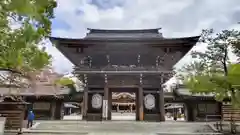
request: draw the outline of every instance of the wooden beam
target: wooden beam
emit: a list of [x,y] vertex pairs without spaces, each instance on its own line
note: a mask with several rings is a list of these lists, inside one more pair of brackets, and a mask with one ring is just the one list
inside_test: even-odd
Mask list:
[[138,107],[139,111],[139,120],[142,121],[144,120],[144,114],[143,101],[143,90],[142,86],[139,86],[138,95],[138,101],[139,99],[138,103],[139,101],[138,105],[139,103],[139,109]]
[[103,110],[103,114],[104,112],[103,116],[103,120],[108,120],[109,106],[108,108],[109,104],[108,106],[109,100],[108,102],[109,98],[108,100],[109,96],[109,89],[107,83],[106,84],[104,88],[104,97],[103,108],[102,106]]
[[[108,87],[111,88],[137,88],[140,86],[138,85],[113,85],[109,84]],[[104,88],[104,84],[102,85],[94,85],[88,84],[88,87],[91,88]],[[160,86],[155,85],[157,86],[149,85],[144,85],[143,83],[142,87],[143,89],[146,88],[157,88]]]
[[159,105],[160,111],[159,109],[160,113],[160,121],[165,121],[165,116],[164,103],[164,92],[162,88],[161,87],[160,85],[159,92],[159,98],[160,102],[159,100]]
[[196,36],[194,37],[175,38],[167,38],[145,39],[139,38],[132,40],[134,39],[106,39],[108,38],[100,39],[71,39],[57,38],[51,37],[51,41],[58,41],[57,46],[65,44],[66,45],[79,47],[82,46],[86,46],[100,44],[116,44],[114,43],[123,44],[130,44],[128,43],[135,44],[143,44],[148,45],[165,46],[167,47],[172,46],[179,46],[179,44],[186,44],[192,46],[197,42],[200,36]]
[[84,90],[83,105],[82,108],[83,106],[82,119],[85,120],[86,120],[87,116],[88,104],[88,87],[85,87]]
[[159,107],[160,111],[159,109],[160,113],[160,121],[165,121],[165,116],[164,103],[165,105],[164,100],[164,92],[162,86],[163,82],[164,84],[164,79],[163,81],[164,77],[162,74],[161,77],[159,88]]
[[83,71],[74,71],[74,73],[81,74],[170,74],[168,73],[172,74],[174,72],[172,71],[159,71],[161,70],[157,71],[145,71],[147,70],[143,71],[101,71],[97,70],[93,71],[95,70],[91,71],[85,71],[81,70]]
[[51,120],[55,120],[56,106],[56,101],[52,101],[54,102],[51,102]]

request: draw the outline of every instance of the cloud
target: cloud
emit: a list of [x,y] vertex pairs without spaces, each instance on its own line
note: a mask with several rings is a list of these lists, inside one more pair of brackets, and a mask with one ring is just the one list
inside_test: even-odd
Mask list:
[[[152,1],[146,0],[57,0],[58,6],[55,11],[56,18],[54,23],[52,35],[57,37],[80,38],[85,36],[86,30],[87,27],[94,28],[123,29],[157,28],[162,27],[163,36],[168,37],[173,37],[192,36],[199,35],[202,29],[212,28],[219,30],[230,28],[239,28],[236,22],[240,21],[240,0],[150,0]],[[55,60],[53,64],[59,71],[71,70],[71,66],[62,66],[65,65],[69,65],[70,62],[65,58],[54,48],[49,45],[48,48],[50,53],[54,55]],[[179,62],[182,65],[191,60],[189,56],[187,56]],[[199,45],[193,48],[201,51],[204,47],[204,45]],[[62,23],[65,25],[61,27]]]
[[102,10],[108,9],[119,6],[123,6],[125,4],[126,0],[90,0],[89,3],[90,4],[96,5],[99,9],[104,9]]

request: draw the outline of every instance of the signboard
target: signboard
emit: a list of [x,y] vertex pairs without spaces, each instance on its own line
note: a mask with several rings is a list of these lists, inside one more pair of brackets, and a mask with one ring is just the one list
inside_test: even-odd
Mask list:
[[50,103],[46,102],[36,102],[34,103],[33,104],[33,110],[49,110],[51,106]]
[[107,118],[108,116],[108,100],[103,100],[103,111],[102,115],[103,113],[103,118]]

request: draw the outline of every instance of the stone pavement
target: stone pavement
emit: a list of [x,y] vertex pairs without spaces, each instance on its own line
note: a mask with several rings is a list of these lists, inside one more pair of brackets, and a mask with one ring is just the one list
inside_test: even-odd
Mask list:
[[7,118],[1,117],[0,118],[0,135],[3,135],[4,133],[4,127],[6,119]]
[[[130,113],[124,112],[126,113],[120,113],[112,112],[112,118],[110,119],[115,120],[134,120],[135,122],[136,117],[135,113]],[[72,114],[74,115],[67,115],[63,117],[63,120],[82,120],[82,116],[80,115],[76,115]]]
[[147,122],[125,121],[109,121],[97,122],[75,121],[37,121],[37,126],[33,129],[29,130],[25,130],[25,131],[24,135],[46,135],[46,134],[50,135],[63,134],[74,135],[78,134],[78,135],[82,134],[95,135],[130,135],[157,135],[155,134],[162,135],[176,135],[205,134],[212,134],[213,132],[211,128],[205,123],[197,123],[175,122],[163,122],[159,123],[155,122]]
[[[130,113],[124,112],[126,113],[120,113],[112,112],[112,118],[110,119],[115,120],[124,120],[128,121],[130,120],[135,121],[136,117],[136,114],[134,113]],[[76,115],[72,114],[74,115],[67,115],[63,117],[63,120],[82,120],[82,116],[80,115]],[[165,118],[168,122],[170,119],[170,121],[172,120],[173,122],[173,117],[170,118],[166,117]],[[184,121],[184,118],[178,118],[177,122],[178,121]]]

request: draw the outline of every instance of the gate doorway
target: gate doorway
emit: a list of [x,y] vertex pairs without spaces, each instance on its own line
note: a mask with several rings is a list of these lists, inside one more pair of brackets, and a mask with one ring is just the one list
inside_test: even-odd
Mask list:
[[138,101],[138,88],[110,88],[109,91],[110,98],[109,102],[110,116],[111,120],[127,120],[125,121],[132,120],[138,120]]
[[186,108],[185,108],[183,103],[168,103],[164,105],[165,109],[166,116],[165,117],[166,121],[186,121],[186,117],[185,119],[186,113],[185,115],[186,111]]

